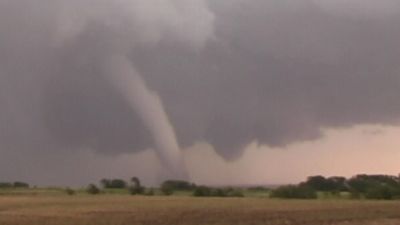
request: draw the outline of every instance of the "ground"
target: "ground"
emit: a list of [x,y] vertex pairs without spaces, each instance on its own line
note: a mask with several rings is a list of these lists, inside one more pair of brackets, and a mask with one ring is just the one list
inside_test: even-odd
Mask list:
[[137,225],[219,225],[354,225],[400,225],[400,201],[363,201],[341,200],[277,200],[265,198],[197,198],[185,196],[177,196],[163,197],[159,196],[147,197],[122,195],[76,196],[58,195],[50,196],[0,196],[0,225],[7,225]]

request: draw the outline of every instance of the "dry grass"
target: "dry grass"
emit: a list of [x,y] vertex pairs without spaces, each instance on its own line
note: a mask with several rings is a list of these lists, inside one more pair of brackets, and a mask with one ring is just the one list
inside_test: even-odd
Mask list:
[[133,225],[137,224],[146,225],[166,225],[170,224],[179,225],[262,225],[376,225],[400,225],[400,202],[344,201],[325,200],[303,201],[274,200],[258,198],[244,198],[232,199],[176,197],[138,197],[105,195],[92,197],[88,196],[29,196],[0,197],[0,225],[7,225]]

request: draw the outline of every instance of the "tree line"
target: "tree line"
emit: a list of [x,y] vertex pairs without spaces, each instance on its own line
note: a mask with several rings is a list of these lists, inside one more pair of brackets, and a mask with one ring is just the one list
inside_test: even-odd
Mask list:
[[30,187],[28,183],[16,181],[17,182],[0,182],[0,189],[11,188],[28,188]]
[[[295,185],[284,185],[274,188],[269,188],[261,186],[245,188],[221,187],[212,187],[201,185],[181,180],[165,180],[158,188],[146,187],[143,185],[138,177],[133,177],[128,181],[121,179],[107,179],[105,178],[100,180],[100,186],[95,184],[91,184],[86,187],[85,191],[90,194],[98,194],[121,190],[132,195],[144,195],[149,196],[156,195],[172,195],[177,192],[184,192],[196,197],[243,197],[245,193],[262,193],[269,197],[276,198],[313,199],[323,196],[339,198],[370,199],[383,199],[387,200],[400,199],[400,176],[380,175],[370,175],[362,174],[348,178],[335,176],[331,177],[317,176],[311,176],[305,181]],[[24,182],[0,182],[0,189],[25,188],[30,188],[29,184]],[[66,188],[65,191],[68,195],[73,195],[77,192],[70,188]]]
[[232,188],[219,188],[204,186],[199,186],[193,183],[187,181],[179,180],[167,180],[162,183],[158,189],[152,188],[147,188],[141,184],[141,183],[138,177],[132,177],[129,182],[121,179],[102,179],[100,182],[101,187],[99,188],[94,184],[90,184],[86,189],[87,193],[92,194],[101,194],[101,193],[111,189],[124,189],[128,190],[131,195],[142,195],[151,196],[156,194],[156,189],[162,195],[168,196],[173,194],[177,192],[183,192],[190,193],[196,197],[243,197],[243,193],[240,189]]
[[394,199],[400,199],[400,176],[378,175],[367,175],[363,174],[354,176],[348,179],[344,177],[331,177],[327,178],[322,176],[311,176],[305,181],[297,185],[287,185],[279,187],[271,192],[271,197],[282,198],[297,198],[312,199],[318,197],[318,193],[329,194],[335,196],[339,196],[344,193],[349,195],[350,198],[381,199],[389,200]]

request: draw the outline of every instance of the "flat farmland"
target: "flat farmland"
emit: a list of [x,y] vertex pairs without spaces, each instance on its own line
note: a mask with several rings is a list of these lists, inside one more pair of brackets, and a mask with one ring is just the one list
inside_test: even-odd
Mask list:
[[166,225],[170,224],[179,225],[259,225],[263,224],[270,225],[400,225],[400,202],[394,201],[363,201],[341,200],[277,200],[265,198],[201,198],[172,196],[168,197],[136,197],[121,195],[82,196],[0,196],[0,225],[137,225]]

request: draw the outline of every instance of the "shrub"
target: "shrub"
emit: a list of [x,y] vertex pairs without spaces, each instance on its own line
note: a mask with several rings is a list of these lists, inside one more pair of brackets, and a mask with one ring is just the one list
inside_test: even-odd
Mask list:
[[233,189],[227,193],[226,196],[231,197],[244,197],[244,195],[241,190],[237,189]]
[[301,185],[305,185],[312,188],[317,191],[329,192],[333,193],[337,193],[341,191],[346,191],[348,190],[346,186],[346,178],[344,177],[332,177],[326,178],[322,176],[312,176],[308,177],[307,181],[302,183]]
[[100,193],[100,189],[95,185],[93,184],[91,184],[87,187],[86,192],[89,194],[95,195]]
[[282,186],[272,191],[271,196],[271,197],[278,198],[283,198],[302,199],[313,199],[317,198],[317,193],[314,189],[304,185],[294,186],[296,185],[288,185],[286,186]]
[[167,180],[162,183],[162,186],[167,186],[175,191],[188,191],[192,190],[197,186],[194,184],[186,181],[180,180]]
[[215,189],[211,189],[210,196],[217,197],[225,197],[227,196],[227,192],[225,190],[218,188],[213,188]]
[[65,191],[66,194],[72,196],[70,195],[75,195],[76,194],[75,190],[74,190],[70,188],[66,188]]
[[127,183],[123,180],[119,179],[114,179],[112,180],[111,181],[110,188],[121,189],[123,189],[127,187]]
[[349,195],[350,199],[358,199],[362,198],[362,194],[359,192],[355,190],[350,190],[350,197]]
[[20,182],[14,182],[13,185],[14,188],[29,188],[29,184],[28,183]]
[[129,190],[128,188],[130,194],[133,195],[143,194],[144,190],[144,187],[140,186],[131,186],[130,188],[129,186]]
[[193,192],[193,196],[200,197],[212,196],[211,195],[212,191],[211,188],[210,188],[206,186],[199,186],[195,188]]
[[13,184],[8,182],[0,182],[0,188],[12,188],[13,186]]
[[368,199],[378,199],[389,200],[393,199],[394,195],[393,190],[386,186],[378,186],[380,187],[375,187],[367,189],[365,196]]
[[241,190],[237,189],[229,188],[212,188],[205,186],[199,186],[195,188],[193,192],[193,196],[198,197],[242,197],[244,196]]
[[174,189],[170,186],[168,185],[164,185],[164,184],[162,185],[160,191],[161,189],[162,194],[168,196],[173,194],[174,193]]
[[358,175],[353,177],[347,182],[349,186],[351,192],[356,193],[361,197],[363,196],[368,199],[383,199],[387,200],[400,198],[400,181],[399,177],[392,176],[386,175]]
[[151,188],[147,190],[144,192],[144,195],[148,196],[152,196],[156,193],[154,193],[154,189]]
[[140,181],[139,178],[135,177],[133,177],[132,176],[131,181],[133,184],[133,185],[129,187],[129,191],[131,195],[143,194],[144,190],[145,192],[145,187],[142,186]]
[[103,187],[103,188],[110,189],[123,189],[127,187],[127,183],[124,180],[120,179],[102,179],[100,182]]
[[352,178],[348,181],[348,185],[352,188],[350,189],[363,193],[370,191],[369,189],[374,188],[378,188],[384,186],[389,187],[390,189],[394,188],[395,189],[400,189],[400,181],[398,177],[391,176],[385,175],[358,175]]
[[266,187],[260,186],[253,186],[255,187],[251,187],[247,188],[248,191],[255,192],[269,192],[270,190],[271,189]]
[[106,188],[110,188],[111,184],[111,180],[107,179],[105,179],[105,178],[100,181],[102,187],[106,189]]

